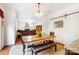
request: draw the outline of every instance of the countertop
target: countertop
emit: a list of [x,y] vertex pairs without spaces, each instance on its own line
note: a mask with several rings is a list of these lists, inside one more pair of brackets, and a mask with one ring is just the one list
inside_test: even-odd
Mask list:
[[74,41],[69,44],[66,45],[65,48],[74,52],[75,52],[79,53],[79,39],[78,39]]

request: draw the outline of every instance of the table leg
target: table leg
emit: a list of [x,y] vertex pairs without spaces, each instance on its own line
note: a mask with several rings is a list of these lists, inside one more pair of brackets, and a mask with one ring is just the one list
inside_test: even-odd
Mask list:
[[27,45],[23,44],[23,55],[25,55],[25,52],[26,46]]
[[55,53],[57,50],[57,43],[55,43]]

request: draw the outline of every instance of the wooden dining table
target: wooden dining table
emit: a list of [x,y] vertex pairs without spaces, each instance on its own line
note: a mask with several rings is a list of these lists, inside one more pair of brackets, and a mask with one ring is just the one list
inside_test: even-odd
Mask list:
[[24,43],[32,43],[40,41],[50,40],[52,37],[50,35],[46,35],[38,36],[34,35],[32,36],[22,36],[22,39]]
[[25,52],[26,44],[29,45],[31,45],[35,43],[38,44],[41,42],[42,42],[46,40],[53,40],[54,37],[53,37],[49,35],[43,35],[41,36],[34,35],[30,36],[22,36],[23,44],[23,51],[25,55]]

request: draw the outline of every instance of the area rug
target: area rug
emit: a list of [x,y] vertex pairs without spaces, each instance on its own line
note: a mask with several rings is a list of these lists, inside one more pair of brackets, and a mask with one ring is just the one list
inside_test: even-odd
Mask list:
[[23,45],[16,45],[12,46],[10,50],[9,55],[23,55]]

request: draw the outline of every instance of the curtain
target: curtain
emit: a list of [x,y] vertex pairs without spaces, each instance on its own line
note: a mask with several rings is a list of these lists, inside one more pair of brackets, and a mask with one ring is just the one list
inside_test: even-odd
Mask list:
[[0,17],[3,18],[4,18],[4,14],[2,10],[0,8]]

